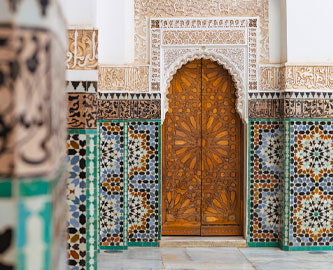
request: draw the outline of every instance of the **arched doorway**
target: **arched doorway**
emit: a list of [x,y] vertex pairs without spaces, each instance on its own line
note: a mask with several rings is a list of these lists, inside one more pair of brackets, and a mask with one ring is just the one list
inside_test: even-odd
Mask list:
[[162,235],[242,235],[242,170],[243,166],[242,127],[241,120],[235,109],[236,96],[234,83],[228,71],[214,61],[201,59],[190,62],[185,65],[174,75],[169,88],[169,108],[163,126],[163,140],[162,204]]

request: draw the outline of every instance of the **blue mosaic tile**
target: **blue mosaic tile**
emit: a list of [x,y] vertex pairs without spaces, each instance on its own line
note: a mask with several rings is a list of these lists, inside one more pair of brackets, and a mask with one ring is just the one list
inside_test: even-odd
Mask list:
[[263,120],[259,121],[251,121],[249,137],[250,144],[249,161],[249,208],[249,243],[256,242],[261,243],[278,242],[279,240],[281,217],[281,181],[283,174],[283,138],[282,125],[280,121],[274,121]]
[[68,153],[67,160],[69,168],[69,173],[67,191],[67,200],[69,209],[67,233],[68,233],[67,241],[68,257],[68,261],[69,269],[74,270],[81,270],[85,269],[86,263],[86,184],[86,134],[69,134],[67,143],[68,147]]
[[333,122],[329,121],[290,121],[290,197],[289,246],[299,247],[306,246],[333,246],[333,146]]
[[[98,191],[97,182],[97,132],[98,131],[94,130],[93,134],[87,134],[87,184],[87,270],[93,270],[97,269],[97,251],[99,243],[98,236],[98,230],[97,226],[98,224],[97,205],[99,197],[97,195],[97,189]],[[89,132],[92,133],[92,131]]]
[[125,170],[124,156],[125,152],[124,144],[125,140],[125,135],[124,131],[125,125],[123,122],[101,122],[99,126],[100,152],[100,241],[101,249],[115,246],[119,246],[123,247],[127,245],[126,230],[126,209],[125,205],[126,197]]
[[137,121],[128,123],[128,189],[129,193],[128,202],[128,237],[130,243],[143,242],[157,242],[159,237],[159,149],[159,122],[146,122]]

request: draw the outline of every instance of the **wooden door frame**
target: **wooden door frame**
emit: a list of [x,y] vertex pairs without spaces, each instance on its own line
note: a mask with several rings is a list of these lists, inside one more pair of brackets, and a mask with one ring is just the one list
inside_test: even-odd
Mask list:
[[[247,235],[247,230],[248,222],[247,218],[248,214],[248,203],[247,198],[248,196],[247,192],[248,188],[248,157],[248,123],[243,120],[242,115],[239,115],[241,122],[241,137],[242,135],[241,141],[242,145],[241,146],[241,155],[240,159],[241,161],[241,165],[243,168],[241,171],[241,181],[240,185],[241,193],[241,199],[240,203],[241,209],[241,225],[242,237],[246,239]],[[164,118],[161,124],[161,184],[161,188],[160,192],[161,200],[160,210],[162,213],[161,216],[161,222],[160,226],[161,232],[160,234],[162,238],[162,228],[163,222],[163,211],[162,211],[163,207],[163,160],[165,148],[164,139],[163,135],[165,131]],[[233,77],[229,70],[223,65],[218,62],[211,59],[212,61],[216,62],[221,66],[228,71],[229,75],[233,78]],[[234,80],[234,86],[237,93],[237,85]],[[201,58],[195,58],[198,59],[208,59],[203,57]],[[190,60],[185,63],[192,62]],[[237,104],[235,104],[235,108],[237,108]],[[218,237],[224,237],[223,235]],[[171,76],[173,77],[176,73]],[[177,71],[181,68],[180,67]]]

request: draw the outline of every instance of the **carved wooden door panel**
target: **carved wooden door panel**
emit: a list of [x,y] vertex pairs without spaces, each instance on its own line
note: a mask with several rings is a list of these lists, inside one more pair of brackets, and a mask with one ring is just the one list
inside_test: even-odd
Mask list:
[[162,235],[242,235],[241,228],[241,146],[241,124],[240,119],[235,110],[235,90],[231,77],[224,68],[209,60],[195,60],[182,67],[175,75],[171,83],[168,96],[169,102],[169,109],[163,125],[163,150],[162,231]]
[[169,88],[169,109],[163,125],[163,173],[162,180],[163,190],[162,233],[166,235],[200,235],[201,217],[201,122],[202,115],[201,108],[201,60],[196,60],[184,66],[175,74],[173,79]]
[[202,60],[202,165],[202,202],[201,209],[202,213],[201,230],[201,235],[242,235],[241,218],[241,186],[241,162],[242,158],[241,153],[242,141],[241,120],[235,109],[235,104],[236,98],[234,84],[230,75],[224,68],[216,63],[209,60]]

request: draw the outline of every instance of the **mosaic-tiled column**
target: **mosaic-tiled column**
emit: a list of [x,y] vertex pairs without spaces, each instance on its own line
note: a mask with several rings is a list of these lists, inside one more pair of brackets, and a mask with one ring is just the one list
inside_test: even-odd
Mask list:
[[68,31],[68,48],[66,64],[69,73],[74,71],[76,75],[83,79],[80,81],[67,81],[68,105],[68,160],[70,168],[69,173],[67,196],[67,201],[69,205],[68,228],[67,227],[68,236],[67,240],[68,248],[68,261],[69,269],[75,270],[82,269],[92,270],[97,269],[98,229],[98,205],[97,194],[98,190],[97,149],[98,142],[96,125],[97,103],[96,95],[97,91],[97,81],[84,80],[86,72],[93,72],[97,71],[98,59],[98,31],[93,29],[72,29]]
[[281,121],[283,100],[280,93],[275,92],[269,93],[249,93],[249,100],[248,145],[248,223],[247,242],[249,247],[272,247],[279,246],[279,240],[281,237],[281,208],[282,192],[281,188],[283,179],[283,121]]
[[332,83],[331,76],[333,68],[329,66],[273,66],[262,66],[260,74],[260,88],[263,93],[249,93],[249,190],[248,246],[279,246],[285,250],[331,250],[333,241],[333,213],[332,194],[333,176],[332,172],[333,156],[332,152],[333,142],[332,120],[333,116]]
[[[333,250],[333,245],[333,149],[333,94],[324,89],[313,89],[316,85],[316,80],[322,88],[328,78],[325,74],[333,68],[325,67],[301,67],[287,67],[287,87],[294,90],[285,94],[284,109],[285,151],[284,176],[283,242],[281,247],[285,250]],[[298,83],[305,82],[302,86],[302,90],[298,90],[298,84],[290,85],[289,75],[294,72],[295,77],[293,81]],[[306,82],[298,77],[307,78]]]
[[69,173],[67,193],[67,202],[69,206],[68,226],[67,231],[68,235],[67,239],[68,249],[68,264],[70,269],[97,269],[97,241],[98,235],[97,230],[98,226],[97,215],[97,139],[96,121],[97,103],[96,97],[97,82],[89,81],[67,81],[68,113],[68,153]]
[[129,246],[157,246],[160,235],[160,186],[161,152],[160,147],[161,137],[160,125],[161,107],[160,94],[150,94],[104,93],[100,92],[98,96],[98,121],[100,161],[99,165],[100,175],[100,243],[101,249],[108,250],[125,249]]
[[[59,257],[64,248],[63,232],[65,228],[63,217],[66,213],[64,192],[66,180],[65,166],[66,140],[65,89],[65,72],[63,60],[65,56],[65,27],[57,1],[49,2],[37,2],[34,6],[27,0],[21,1],[0,1],[1,18],[0,29],[0,145],[0,239],[1,244],[0,255],[0,269],[56,269],[62,266]],[[28,4],[31,8],[25,9]],[[32,20],[31,13],[35,14]]]

